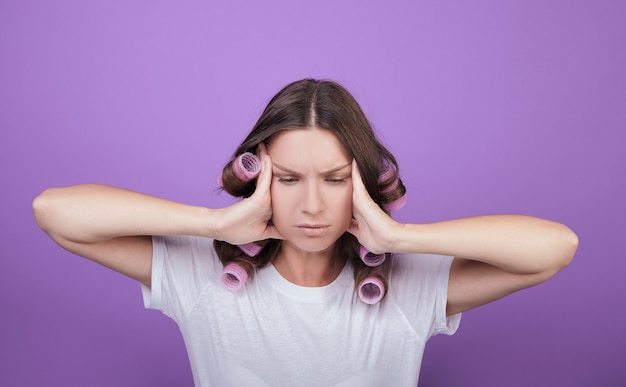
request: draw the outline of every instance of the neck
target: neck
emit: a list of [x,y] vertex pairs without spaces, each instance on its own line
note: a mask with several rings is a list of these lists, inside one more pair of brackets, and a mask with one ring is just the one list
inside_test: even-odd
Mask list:
[[283,241],[280,251],[272,263],[276,269],[286,280],[300,286],[313,287],[318,287],[327,285],[334,281],[341,272],[345,264],[346,258],[337,258],[333,246],[325,251],[312,253],[299,250],[292,246],[288,242]]

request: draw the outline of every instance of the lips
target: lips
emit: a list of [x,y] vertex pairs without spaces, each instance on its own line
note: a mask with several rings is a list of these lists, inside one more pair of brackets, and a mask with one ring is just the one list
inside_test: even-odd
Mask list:
[[309,236],[319,236],[323,234],[327,231],[329,227],[328,225],[316,224],[301,224],[296,226],[304,235]]

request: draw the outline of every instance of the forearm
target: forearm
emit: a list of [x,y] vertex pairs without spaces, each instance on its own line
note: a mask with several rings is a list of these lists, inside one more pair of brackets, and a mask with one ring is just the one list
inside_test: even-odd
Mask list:
[[80,243],[95,243],[122,236],[178,234],[211,236],[210,209],[187,205],[113,187],[100,185],[79,185],[69,187],[49,189],[36,198],[33,204],[34,213],[39,226],[54,238],[61,238]]
[[576,250],[578,242],[576,235],[568,228],[561,224],[533,217],[512,215],[475,217],[420,225],[414,224],[399,224],[393,233],[394,237],[390,244],[390,251],[409,253],[417,252],[447,255],[475,260],[490,264],[512,273],[537,273],[566,266],[571,260]]

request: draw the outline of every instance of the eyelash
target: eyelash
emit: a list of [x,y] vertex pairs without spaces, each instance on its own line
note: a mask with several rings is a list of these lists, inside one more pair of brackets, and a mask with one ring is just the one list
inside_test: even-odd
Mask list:
[[[278,178],[278,182],[286,184],[292,184],[298,181],[300,181],[296,178]],[[324,180],[332,184],[338,184],[345,183],[346,179],[345,179],[328,178]]]

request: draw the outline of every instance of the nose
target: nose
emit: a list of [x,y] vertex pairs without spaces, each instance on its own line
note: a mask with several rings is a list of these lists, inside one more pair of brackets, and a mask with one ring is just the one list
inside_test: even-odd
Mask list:
[[318,183],[310,182],[306,185],[306,189],[304,193],[304,197],[302,199],[302,211],[305,213],[314,215],[319,213],[323,211],[325,207],[324,204],[323,196],[321,192],[321,188]]

